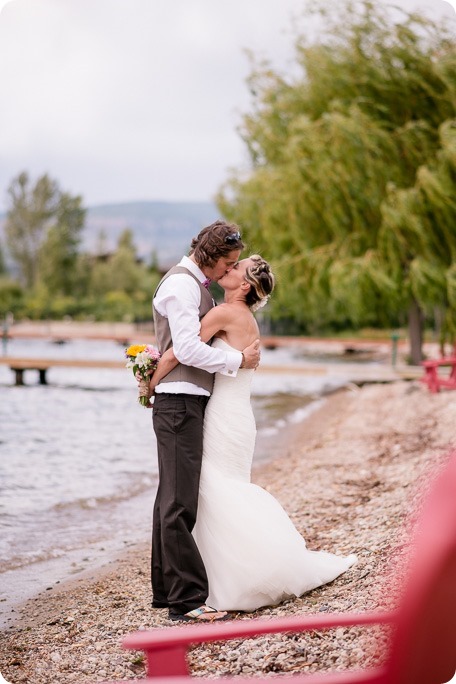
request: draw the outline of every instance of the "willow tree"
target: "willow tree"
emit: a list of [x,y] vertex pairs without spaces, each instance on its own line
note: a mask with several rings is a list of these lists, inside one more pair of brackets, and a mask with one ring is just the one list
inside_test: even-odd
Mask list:
[[[241,223],[250,245],[272,259],[280,276],[275,304],[278,310],[297,319],[318,324],[345,320],[357,323],[387,322],[403,312],[426,309],[432,304],[426,293],[404,278],[408,265],[418,258],[424,245],[418,241],[407,254],[392,256],[396,243],[385,234],[397,231],[397,223],[387,219],[384,204],[392,201],[391,193],[416,186],[420,168],[434,165],[440,148],[439,127],[456,115],[456,54],[454,40],[443,27],[416,14],[394,13],[367,0],[359,3],[348,2],[324,16],[327,29],[312,45],[301,35],[296,36],[294,68],[291,75],[281,75],[265,63],[255,67],[249,80],[252,96],[252,111],[244,116],[240,132],[250,154],[250,168],[234,173],[218,194],[219,207],[227,217]],[[420,359],[420,349],[412,348],[415,362]],[[410,319],[415,326],[420,324],[421,316]],[[427,229],[434,229],[434,223],[426,223]]]
[[419,335],[412,346],[421,346],[420,327],[421,308],[430,313],[436,310],[441,311],[441,347],[447,338],[454,340],[456,336],[456,120],[446,122],[440,127],[441,148],[433,162],[418,169],[414,186],[406,189],[390,187],[385,201],[382,205],[382,222],[379,236],[380,246],[396,282],[401,284],[410,306],[410,319],[417,322],[411,329],[411,335]]

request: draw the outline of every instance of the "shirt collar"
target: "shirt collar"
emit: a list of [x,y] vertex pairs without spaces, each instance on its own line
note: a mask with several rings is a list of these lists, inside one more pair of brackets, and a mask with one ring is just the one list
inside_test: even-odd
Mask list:
[[179,264],[179,265],[184,267],[189,270],[192,274],[196,276],[202,284],[206,279],[205,275],[193,260],[192,260],[187,256],[183,256]]

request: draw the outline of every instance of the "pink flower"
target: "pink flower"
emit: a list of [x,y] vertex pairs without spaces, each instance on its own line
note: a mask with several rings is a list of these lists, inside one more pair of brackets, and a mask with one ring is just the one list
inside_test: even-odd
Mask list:
[[157,349],[150,345],[147,345],[145,351],[145,352],[149,358],[153,360],[157,360],[160,358],[160,354]]

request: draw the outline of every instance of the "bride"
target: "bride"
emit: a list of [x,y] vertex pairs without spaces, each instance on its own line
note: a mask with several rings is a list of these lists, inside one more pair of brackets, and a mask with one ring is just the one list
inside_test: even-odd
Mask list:
[[[219,611],[253,611],[263,606],[273,605],[291,597],[297,597],[316,587],[329,582],[348,569],[356,560],[356,556],[340,557],[330,553],[311,551],[277,500],[266,491],[251,482],[251,470],[256,434],[256,428],[250,400],[250,391],[254,370],[240,369],[235,378],[216,373],[213,392],[206,408],[204,427],[203,452],[197,519],[193,534],[205,566],[209,583],[208,605],[213,606]],[[225,292],[224,303],[210,310],[202,320],[200,338],[205,341],[214,338],[212,345],[240,350],[259,337],[258,325],[252,313],[266,302],[274,287],[274,278],[268,263],[257,254],[240,261],[219,282]],[[177,363],[170,348],[164,353],[152,378],[150,388],[152,392],[158,383]]]

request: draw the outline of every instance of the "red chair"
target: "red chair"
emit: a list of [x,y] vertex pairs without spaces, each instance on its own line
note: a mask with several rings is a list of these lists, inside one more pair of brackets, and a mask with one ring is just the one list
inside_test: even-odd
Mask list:
[[[423,383],[427,385],[431,393],[438,393],[442,387],[450,389],[456,389],[456,355],[422,362],[422,365],[424,369],[424,375],[420,378]],[[449,375],[445,376],[440,375],[438,371],[440,367],[444,367],[449,365],[450,371]]]
[[[456,450],[451,456],[448,464],[432,486],[424,506],[411,546],[413,553],[400,605],[395,612],[376,613],[309,615],[280,619],[251,619],[205,625],[194,625],[137,632],[126,637],[122,643],[125,648],[145,651],[147,658],[147,679],[137,680],[137,684],[148,682],[158,684],[157,677],[162,678],[161,684],[189,684],[189,674],[186,658],[187,650],[191,645],[270,633],[295,632],[353,625],[389,624],[393,627],[390,650],[382,667],[358,671],[317,674],[303,674],[273,678],[281,684],[443,684],[451,679],[456,669]],[[232,684],[271,683],[271,677],[250,679],[236,677]]]

